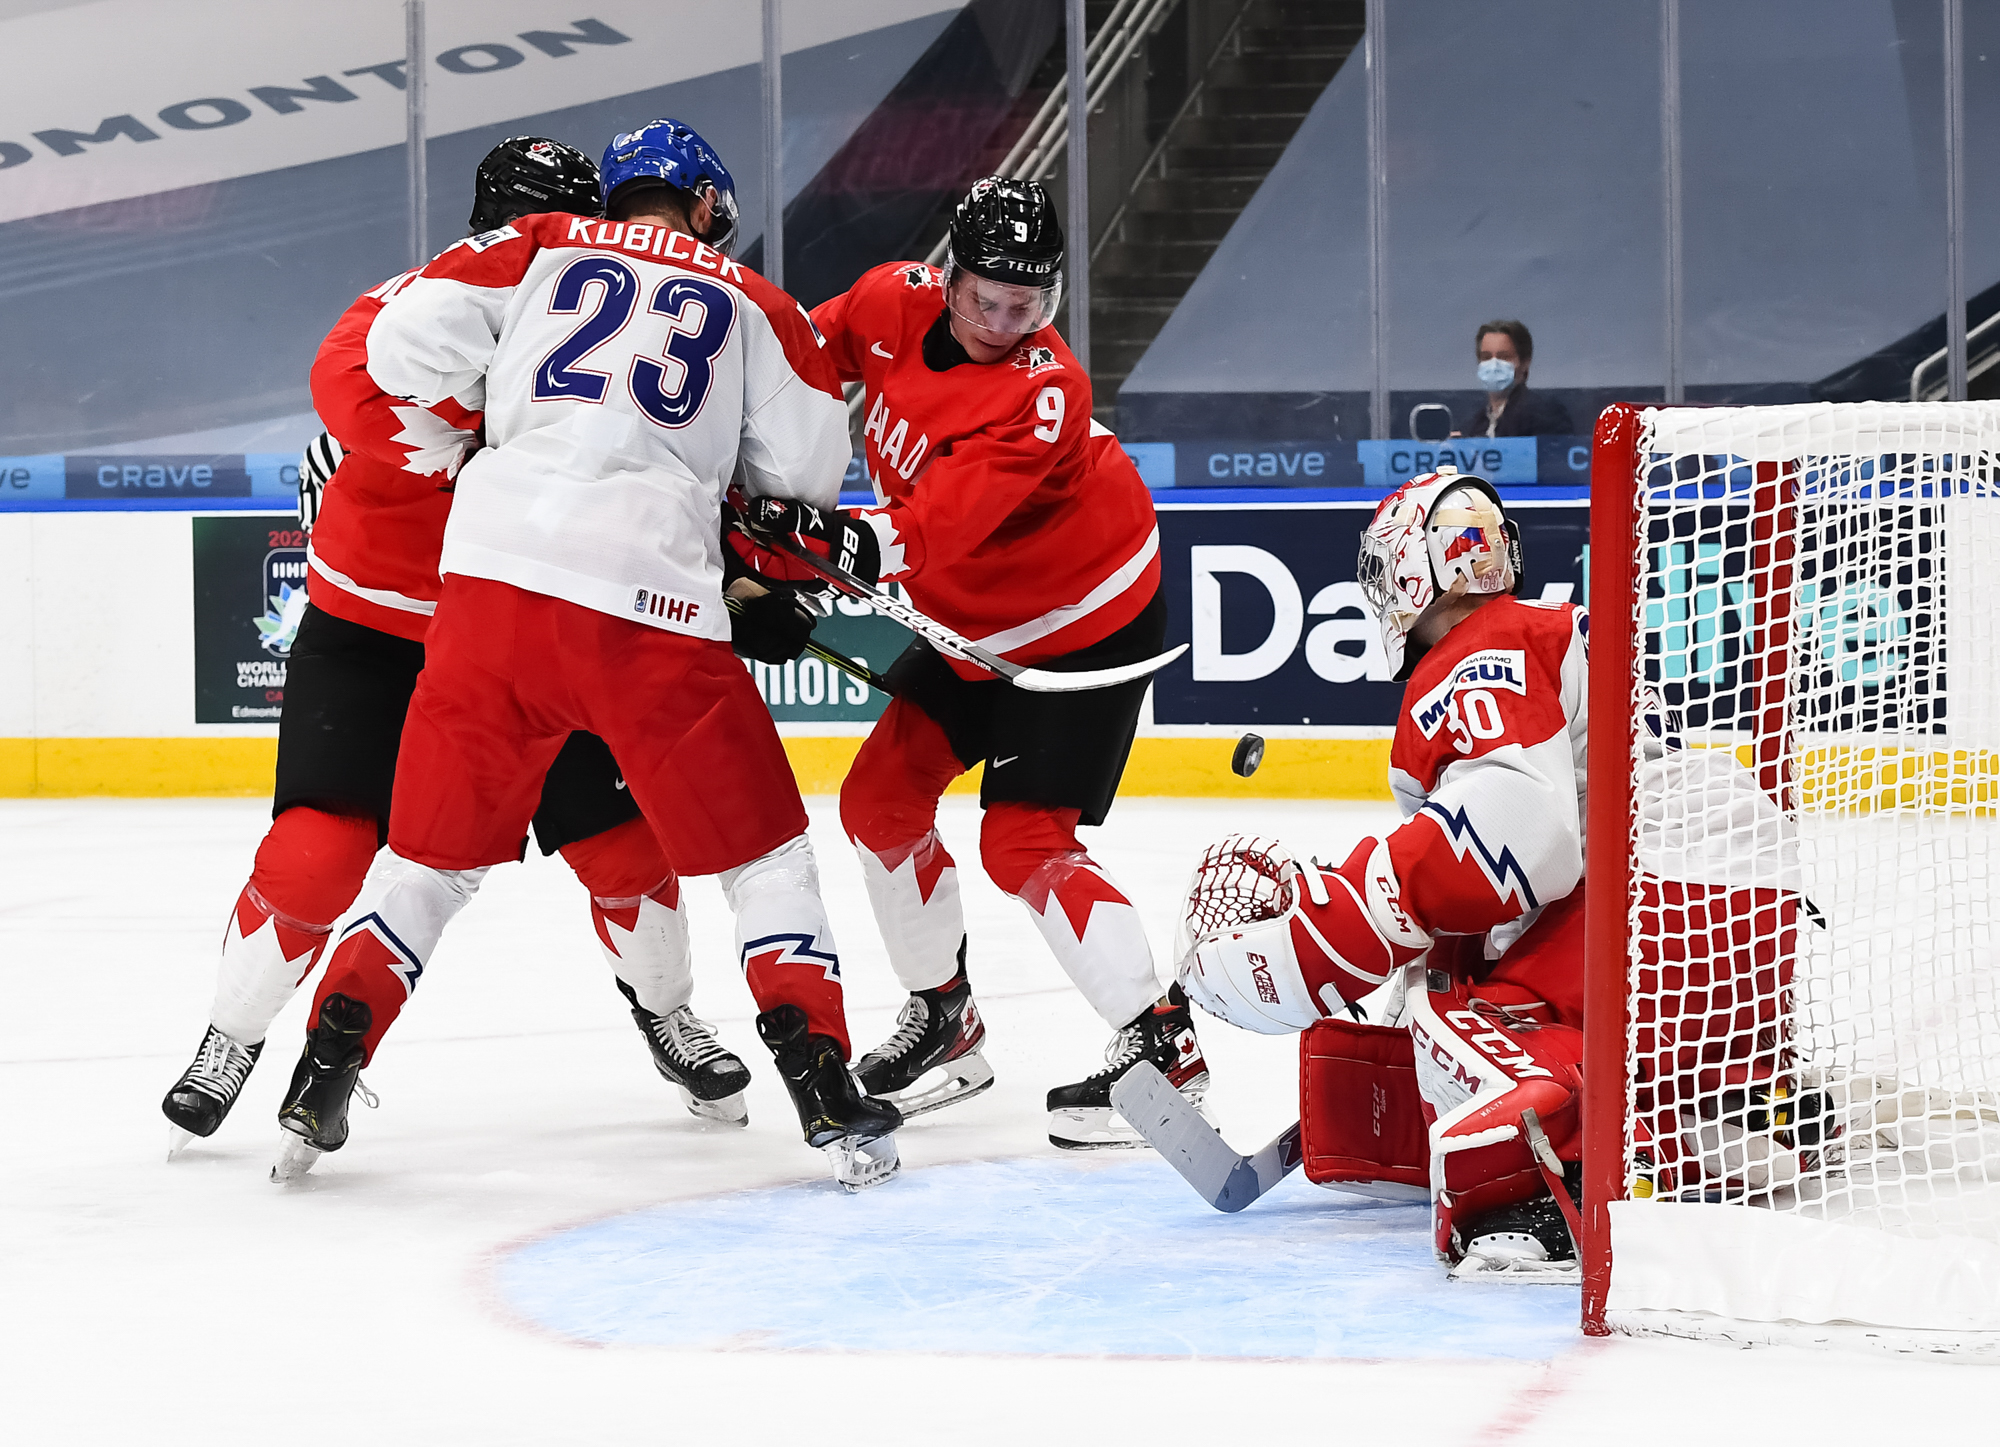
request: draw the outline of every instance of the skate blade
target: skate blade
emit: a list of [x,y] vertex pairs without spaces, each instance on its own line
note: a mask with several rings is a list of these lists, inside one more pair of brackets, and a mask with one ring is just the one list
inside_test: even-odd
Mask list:
[[830,1162],[834,1178],[848,1193],[856,1193],[887,1181],[899,1172],[900,1162],[893,1132],[868,1140],[859,1140],[852,1136],[844,1137],[821,1147]]
[[[1111,1107],[1097,1108],[1069,1108],[1050,1111],[1048,1128],[1050,1144],[1068,1150],[1130,1149],[1149,1148],[1149,1143]],[[1217,1125],[1215,1116],[1203,1100],[1195,1099],[1190,1102],[1198,1114],[1213,1128]]]
[[307,1142],[303,1137],[284,1130],[279,1154],[270,1171],[270,1180],[277,1184],[287,1184],[303,1178],[324,1152]]
[[695,1117],[746,1128],[750,1120],[744,1093],[738,1092],[712,1100],[703,1100],[696,1097],[686,1087],[675,1084],[687,1109]]
[[1574,1259],[1563,1261],[1530,1260],[1516,1257],[1494,1258],[1469,1255],[1447,1270],[1448,1279],[1455,1281],[1478,1281],[1509,1285],[1575,1285],[1580,1278],[1580,1264]]
[[183,1150],[197,1138],[194,1133],[170,1124],[166,1157],[167,1162],[173,1162]]
[[[934,1111],[987,1090],[994,1082],[994,1071],[979,1052],[975,1051],[927,1072],[903,1091],[881,1097],[896,1105],[906,1121]],[[933,1083],[926,1085],[934,1076],[938,1077]]]

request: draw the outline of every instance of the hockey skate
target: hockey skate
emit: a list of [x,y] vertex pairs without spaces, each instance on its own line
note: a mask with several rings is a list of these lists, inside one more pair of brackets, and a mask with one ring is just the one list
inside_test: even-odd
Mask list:
[[297,1065],[278,1121],[284,1133],[279,1156],[271,1170],[271,1181],[282,1184],[303,1177],[323,1153],[340,1149],[348,1137],[348,1108],[358,1087],[367,1103],[374,1105],[374,1098],[358,1080],[364,1057],[363,1038],[373,1020],[367,1003],[337,993],[326,998]]
[[1486,1279],[1526,1284],[1575,1282],[1580,1274],[1577,1253],[1562,1212],[1554,1196],[1546,1194],[1494,1209],[1465,1230],[1465,1256],[1447,1271],[1453,1280]]
[[1202,1102],[1211,1079],[1194,1030],[1188,1003],[1178,985],[1173,985],[1166,996],[1116,1033],[1106,1050],[1106,1066],[1083,1081],[1051,1090],[1047,1098],[1050,1143],[1068,1150],[1141,1147],[1147,1142],[1115,1111],[1110,1098],[1111,1087],[1139,1061],[1150,1061],[1209,1123],[1214,1124]]
[[634,1003],[632,1015],[645,1037],[658,1073],[678,1089],[688,1110],[697,1117],[747,1127],[749,1117],[743,1094],[752,1076],[746,1064],[716,1039],[711,1026],[697,1018],[685,1004],[662,1017]]
[[210,1024],[194,1059],[164,1098],[161,1109],[170,1123],[167,1159],[172,1161],[194,1138],[211,1136],[230,1112],[264,1046],[262,1040],[246,1047]]
[[984,1091],[992,1085],[995,1074],[980,1052],[986,1029],[972,998],[963,963],[951,981],[934,989],[913,992],[903,1006],[892,1036],[859,1060],[853,1071],[864,1093],[894,1103],[906,1121]]
[[826,1153],[836,1181],[851,1193],[879,1184],[895,1175],[900,1164],[893,1134],[903,1119],[893,1104],[864,1095],[846,1066],[837,1042],[825,1035],[808,1033],[805,1011],[787,1003],[757,1016],[758,1032],[772,1052],[782,1078],[797,1107],[806,1143]]

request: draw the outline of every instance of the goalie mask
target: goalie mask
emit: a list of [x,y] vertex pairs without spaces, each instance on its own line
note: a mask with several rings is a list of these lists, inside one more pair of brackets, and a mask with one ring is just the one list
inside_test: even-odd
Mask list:
[[1363,534],[1357,569],[1358,580],[1382,630],[1385,651],[1396,681],[1407,679],[1422,651],[1410,652],[1407,638],[1424,612],[1440,599],[1461,594],[1488,595],[1516,592],[1522,571],[1518,529],[1506,516],[1496,490],[1488,480],[1447,468],[1411,479],[1381,503]]

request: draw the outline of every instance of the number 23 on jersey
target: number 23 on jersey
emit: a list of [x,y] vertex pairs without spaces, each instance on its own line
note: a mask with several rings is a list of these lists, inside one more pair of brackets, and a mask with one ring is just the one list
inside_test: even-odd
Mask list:
[[[642,414],[661,427],[682,428],[698,417],[713,382],[713,363],[734,329],[736,305],[733,295],[718,284],[694,277],[672,276],[655,286],[645,311],[667,319],[668,334],[659,356],[633,355],[625,372],[629,393]],[[642,285],[631,267],[615,256],[589,255],[572,262],[557,276],[548,305],[552,315],[578,315],[579,322],[535,368],[532,396],[537,400],[567,399],[601,405],[612,381],[610,372],[583,365],[622,332],[637,308]]]

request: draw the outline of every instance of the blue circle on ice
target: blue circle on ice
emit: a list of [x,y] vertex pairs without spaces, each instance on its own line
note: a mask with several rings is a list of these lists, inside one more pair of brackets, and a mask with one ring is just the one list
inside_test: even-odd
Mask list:
[[1449,1284],[1431,1254],[1426,1206],[1376,1203],[1326,1192],[1295,1177],[1239,1215],[1218,1214],[1193,1195],[1163,1162],[1148,1158],[1107,1167],[1046,1159],[968,1163],[919,1170],[850,1198],[827,1182],[698,1198],[618,1215],[542,1237],[512,1250],[496,1265],[498,1289],[511,1308],[540,1327],[577,1340],[616,1345],[949,1353],[1328,1358],[1498,1357],[1545,1360],[1576,1341],[1578,1304],[1574,1288]]

